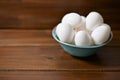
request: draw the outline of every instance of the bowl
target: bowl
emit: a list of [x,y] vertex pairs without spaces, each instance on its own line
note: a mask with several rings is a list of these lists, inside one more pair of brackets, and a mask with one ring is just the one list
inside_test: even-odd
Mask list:
[[105,43],[99,45],[89,46],[75,46],[77,45],[67,43],[60,41],[56,33],[56,26],[52,31],[52,35],[55,40],[59,43],[64,50],[65,51],[69,54],[73,56],[80,57],[87,57],[91,55],[95,54],[98,49],[106,45],[111,41],[113,36],[112,31],[109,38]]

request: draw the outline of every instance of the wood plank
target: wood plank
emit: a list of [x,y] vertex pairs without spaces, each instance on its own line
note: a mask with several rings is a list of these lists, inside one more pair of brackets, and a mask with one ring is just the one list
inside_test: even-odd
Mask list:
[[100,50],[94,55],[90,57],[86,58],[78,58],[74,57],[63,51],[63,49],[59,46],[49,46],[31,47],[32,46],[24,47],[18,47],[14,46],[16,47],[0,47],[0,70],[70,70],[87,71],[120,71],[120,56],[119,51],[120,47],[105,47]]
[[70,55],[63,50],[57,42],[53,39],[51,34],[51,30],[0,30],[0,70],[67,70],[90,71],[119,71],[120,69],[120,56],[119,52],[120,46],[120,31],[113,31],[113,32],[115,36],[112,41],[109,45],[101,49],[94,55],[88,58],[77,58]]
[[0,72],[0,79],[3,80],[9,80],[7,79],[12,80],[119,80],[120,78],[120,72],[73,72],[75,71],[70,72],[64,71],[60,72],[56,71],[40,71],[36,72],[32,71],[33,72],[29,71],[27,72],[23,71],[17,72],[19,71],[15,71],[13,72]]
[[[0,3],[10,3],[10,4],[14,3],[21,4],[28,3],[35,4],[39,4],[43,6],[46,5],[49,7],[50,6],[55,6],[56,8],[56,5],[62,7],[61,5],[66,6],[70,6],[68,7],[72,6],[71,7],[78,5],[81,6],[79,5],[86,6],[96,6],[107,7],[111,7],[109,8],[114,7],[119,7],[119,0],[114,1],[114,2],[111,0],[109,0],[109,4],[108,5],[108,0],[105,1],[103,0],[92,1],[86,0],[82,1],[84,0],[75,0],[73,4],[73,1],[69,0],[63,0],[65,1],[57,0],[51,0],[53,1],[49,0],[39,0],[41,1],[37,0],[1,0]],[[103,4],[102,6],[100,5]],[[31,6],[33,5],[28,5]],[[111,6],[112,5],[114,6]]]
[[[53,39],[52,34],[52,30],[18,30],[14,29],[10,30],[10,29],[5,30],[7,29],[4,29],[0,30],[0,46],[58,46],[59,44]],[[113,32],[113,37],[112,41],[106,46],[120,46],[120,31],[115,30],[111,31]]]
[[[1,10],[0,15],[1,19],[0,17],[0,26],[1,24],[0,28],[4,28],[3,29],[7,28],[24,29],[22,28],[27,29],[51,29],[59,23],[60,23],[61,20],[64,15],[65,14],[69,12],[73,12],[72,10],[68,9],[69,10],[64,9],[63,11],[63,9],[51,8],[53,9],[49,8],[51,9],[47,8],[49,9],[43,8],[39,8],[39,10],[35,8],[30,9],[28,8],[25,9],[23,8],[10,9],[9,6],[6,10],[5,8],[0,9]],[[93,11],[97,11],[100,12],[103,16],[106,24],[107,22],[110,26],[111,24],[112,29],[119,29],[120,31],[119,24],[120,19],[119,17],[119,13],[117,9],[111,10],[111,9],[106,11],[106,9],[97,9]],[[89,13],[91,9],[86,8],[86,10],[84,7],[84,10],[80,8],[77,8],[77,10],[73,9],[74,10],[82,15],[86,15],[85,16]]]
[[[109,4],[108,5],[108,0],[104,1],[106,0],[89,1],[83,0],[77,0],[73,2],[74,1],[66,0],[63,1],[59,0],[39,0],[41,1],[37,0],[1,0],[0,3],[0,28],[6,29],[4,28],[26,29],[51,29],[59,23],[61,18],[63,17],[63,15],[69,12],[77,12],[81,14],[86,16],[90,11],[96,11],[100,12],[103,16],[105,20],[105,22],[111,25],[113,29],[117,30],[119,29],[120,31],[119,24],[120,19],[119,17],[120,11],[119,2],[120,4],[119,0],[114,1],[114,2],[111,0],[109,0]],[[69,5],[68,3],[69,1]]]
[[58,45],[56,41],[52,38],[52,35],[51,30],[0,30],[0,46],[44,46],[49,45],[50,46],[54,45]]

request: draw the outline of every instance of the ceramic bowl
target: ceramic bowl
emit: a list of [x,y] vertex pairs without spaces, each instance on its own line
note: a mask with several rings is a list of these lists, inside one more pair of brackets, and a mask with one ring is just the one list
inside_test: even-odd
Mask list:
[[73,44],[65,43],[59,40],[59,39],[56,33],[56,26],[52,31],[52,35],[53,37],[61,46],[68,54],[78,57],[87,57],[91,55],[95,54],[98,49],[106,45],[111,41],[113,36],[112,31],[109,38],[105,43],[99,45],[89,46],[77,46]]

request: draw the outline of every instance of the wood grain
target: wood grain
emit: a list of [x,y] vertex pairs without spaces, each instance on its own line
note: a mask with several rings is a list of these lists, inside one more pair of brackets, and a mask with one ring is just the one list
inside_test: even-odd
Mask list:
[[[73,0],[75,1],[69,0],[63,0],[65,1],[59,0],[0,0],[0,80],[55,80],[120,80],[120,51],[119,53],[120,47],[120,22],[119,24],[120,18],[120,0],[114,0],[116,1],[110,0]],[[87,14],[92,11],[98,11],[103,16],[104,20],[104,22],[109,24],[111,26],[113,34],[114,35],[112,41],[106,46],[100,49],[96,52],[96,54],[86,58],[82,58],[74,57],[70,55],[62,49],[60,45],[52,38],[52,30],[57,24],[61,22],[62,17],[67,13],[72,12],[76,12],[80,14],[81,15],[87,16]]]
[[12,80],[49,80],[47,79],[52,80],[119,80],[120,78],[120,72],[75,72],[73,71],[69,72],[64,71],[60,72],[56,71],[49,72],[51,71],[39,71],[41,72],[37,71],[39,72],[31,71],[33,72],[29,71],[25,72],[23,71],[17,72],[19,71],[16,71],[12,72],[0,72],[0,79],[3,80],[9,80],[7,79]]
[[[2,30],[4,29],[0,30],[0,44],[1,48],[3,46],[58,46],[59,44],[53,39],[52,34],[52,30],[26,30],[12,29],[13,30],[7,29]],[[118,30],[114,30],[112,31],[113,33],[113,37],[112,41],[106,46],[120,46],[120,31]]]
[[49,46],[47,45],[51,46],[54,45],[58,45],[56,41],[55,43],[55,41],[52,37],[52,35],[51,30],[0,30],[0,46]]
[[57,0],[22,0],[1,0],[0,3],[0,28],[5,29],[7,28],[12,29],[51,29],[55,26],[60,22],[61,22],[61,18],[67,13],[72,12],[76,12],[81,14],[82,15],[86,16],[89,12],[93,11],[97,11],[101,13],[103,15],[105,23],[109,23],[107,24],[111,25],[112,29],[118,30],[118,29],[120,30],[119,26],[120,16],[119,17],[120,11],[120,7],[119,5],[120,1],[118,0],[115,1],[111,0],[96,0],[98,1],[91,0],[93,1],[85,0],[74,0],[74,4],[72,0],[63,0],[65,1]]
[[97,54],[87,58],[78,58],[74,57],[63,51],[63,49],[59,46],[49,46],[33,47],[29,46],[31,47],[0,47],[0,70],[59,70],[70,70],[87,71],[120,71],[120,56],[119,51],[120,47],[105,47],[96,53]]
[[3,70],[69,70],[92,71],[119,71],[120,69],[120,56],[119,52],[120,46],[120,38],[119,31],[113,31],[113,32],[115,36],[112,41],[111,44],[101,49],[94,55],[88,58],[77,58],[70,55],[63,50],[57,42],[53,39],[51,34],[51,30],[1,30],[0,33],[0,44],[1,42],[0,51],[0,69]]

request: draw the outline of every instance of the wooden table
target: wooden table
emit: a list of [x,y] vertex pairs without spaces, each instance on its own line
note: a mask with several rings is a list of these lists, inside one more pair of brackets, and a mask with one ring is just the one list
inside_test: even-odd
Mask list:
[[[0,58],[0,80],[120,80],[120,21],[120,15],[119,17],[120,12],[119,1],[117,1],[113,2],[113,0],[109,0],[109,5],[107,1],[107,0],[89,1],[91,0],[77,0],[73,3],[69,0],[65,0],[64,2],[60,0],[51,0],[53,1],[47,0],[48,1],[42,0],[10,0],[12,1],[6,0],[1,0],[0,3]],[[95,10],[101,12],[104,17],[106,23],[110,24],[114,35],[113,39],[110,44],[102,48],[98,51],[97,50],[96,54],[86,58],[80,58],[74,57],[70,55],[62,49],[60,45],[52,38],[51,32],[54,26],[60,22],[60,20],[64,14],[68,12],[73,11],[83,14],[88,14],[91,10]]]

